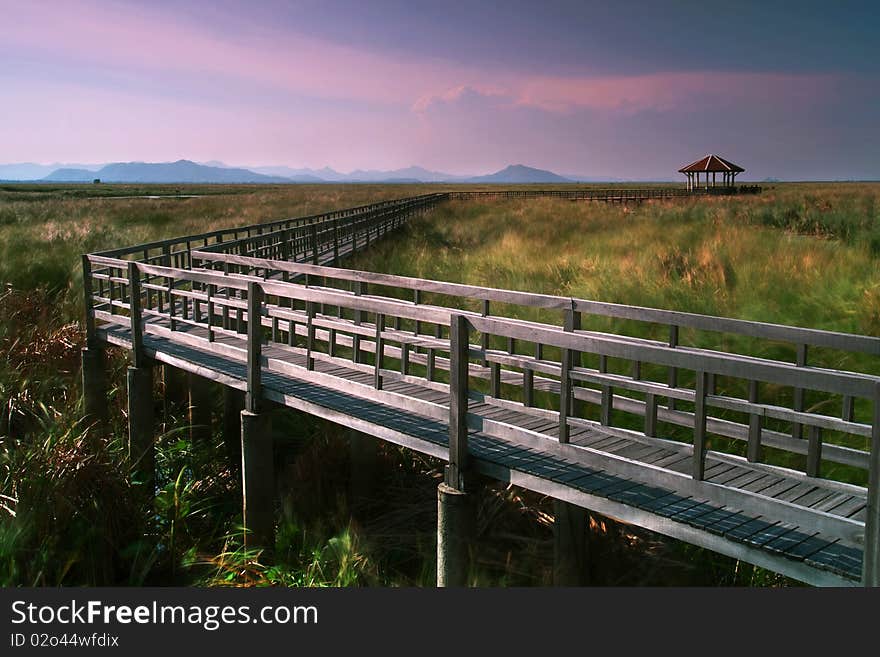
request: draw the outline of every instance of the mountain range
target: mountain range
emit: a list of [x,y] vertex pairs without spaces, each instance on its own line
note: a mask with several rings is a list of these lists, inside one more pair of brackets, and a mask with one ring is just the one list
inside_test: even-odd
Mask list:
[[529,167],[521,164],[511,165],[494,173],[481,176],[461,176],[434,171],[416,166],[393,170],[356,170],[346,174],[327,167],[320,169],[299,169],[283,166],[233,167],[218,161],[199,163],[187,160],[179,160],[175,162],[159,163],[134,162],[103,164],[67,164],[45,165],[26,163],[0,165],[0,180],[18,181],[91,183],[95,178],[107,183],[200,183],[205,184],[266,183],[284,184],[289,183],[428,183],[432,182],[463,183],[565,183],[584,178],[564,177],[550,171]]

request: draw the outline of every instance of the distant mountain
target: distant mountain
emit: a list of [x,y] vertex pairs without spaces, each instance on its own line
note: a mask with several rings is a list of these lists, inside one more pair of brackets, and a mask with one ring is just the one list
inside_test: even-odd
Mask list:
[[89,182],[96,178],[104,182],[141,183],[202,183],[206,184],[221,183],[229,184],[240,183],[288,183],[296,181],[284,177],[263,175],[246,169],[213,167],[186,160],[180,160],[172,163],[150,163],[136,162],[108,164],[96,171],[64,168],[53,172],[41,180],[57,182]]
[[100,177],[98,173],[90,170],[73,168],[59,168],[41,179],[41,181],[50,182],[90,182],[94,179]]
[[266,175],[271,175],[284,177],[305,182],[342,182],[347,181],[347,176],[327,167],[318,170],[307,168],[293,168],[286,166],[260,166],[258,167],[249,167],[249,170]]
[[509,166],[504,169],[492,174],[468,178],[463,182],[474,183],[509,183],[513,184],[526,183],[568,183],[572,181],[550,171],[533,168],[519,164]]
[[597,183],[616,183],[631,182],[631,180],[626,178],[603,176],[590,176],[581,174],[561,173],[562,176],[574,182]]
[[414,166],[393,170],[355,170],[344,174],[329,167],[316,169],[282,166],[236,167],[217,160],[200,163],[182,159],[175,162],[159,163],[130,162],[101,165],[70,165],[10,164],[0,165],[0,180],[31,180],[47,182],[90,182],[96,178],[104,182],[137,183],[201,183],[205,184],[264,183],[438,183],[559,183],[596,181],[611,182],[618,179],[580,176],[564,176],[548,171],[517,164],[488,175],[477,176],[455,175]]
[[418,182],[450,182],[463,180],[465,177],[435,171],[431,171],[419,166],[412,166],[395,170],[355,170],[346,175],[346,180],[354,182],[384,182],[409,179]]
[[432,171],[416,166],[393,170],[355,170],[349,173],[341,173],[329,167],[318,169],[303,168],[299,169],[283,166],[260,166],[250,168],[254,171],[262,174],[282,176],[296,179],[308,177],[314,182],[322,181],[327,182],[397,182],[406,181],[415,183],[422,182],[451,182],[464,180],[467,176],[457,176],[441,172]]
[[43,179],[50,174],[60,168],[65,168],[87,170],[93,171],[101,168],[102,164],[85,164],[57,163],[48,165],[44,165],[35,163],[14,163],[10,164],[0,164],[0,180],[21,181],[30,181]]

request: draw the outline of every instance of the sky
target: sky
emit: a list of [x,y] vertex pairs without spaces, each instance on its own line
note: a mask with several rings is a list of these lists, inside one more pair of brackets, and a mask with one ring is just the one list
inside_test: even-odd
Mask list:
[[711,2],[506,0],[498,2],[364,0],[239,1],[0,0],[0,162],[218,161],[245,166],[272,165],[338,169],[393,169],[414,165],[456,174],[487,173],[515,163],[586,176],[665,180],[678,178],[677,168],[712,152],[745,167],[744,179],[880,179],[880,2]]

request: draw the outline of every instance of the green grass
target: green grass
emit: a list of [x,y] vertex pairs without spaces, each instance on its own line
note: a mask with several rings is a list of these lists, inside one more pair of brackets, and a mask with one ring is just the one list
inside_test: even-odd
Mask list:
[[[433,513],[438,464],[403,450],[383,446],[378,497],[357,510],[347,492],[347,445],[330,425],[284,416],[277,424],[286,428],[280,454],[287,488],[274,560],[244,552],[239,539],[240,507],[237,477],[218,442],[200,452],[189,444],[181,408],[173,408],[158,443],[159,497],[129,479],[124,434],[124,353],[111,358],[110,431],[102,436],[79,422],[78,353],[82,343],[79,255],[86,252],[230,226],[269,221],[438,189],[432,186],[64,186],[8,185],[0,187],[0,285],[0,330],[0,585],[166,584],[255,585],[426,585],[434,581]],[[880,311],[878,185],[780,185],[758,197],[653,203],[626,207],[557,200],[477,201],[446,204],[349,262],[349,266],[400,274],[879,335]],[[481,502],[479,560],[471,581],[489,585],[549,584],[552,566],[551,505],[542,497],[496,484]],[[709,553],[668,543],[642,532],[607,523],[594,531],[603,568],[596,581],[611,584],[779,584],[780,578]],[[208,194],[200,198],[155,200],[112,198],[143,193]],[[639,332],[644,328],[599,319],[591,327]],[[842,358],[838,366],[875,370],[865,359]],[[521,316],[555,322],[561,318],[521,309]],[[713,346],[711,336],[700,336],[702,346]]]

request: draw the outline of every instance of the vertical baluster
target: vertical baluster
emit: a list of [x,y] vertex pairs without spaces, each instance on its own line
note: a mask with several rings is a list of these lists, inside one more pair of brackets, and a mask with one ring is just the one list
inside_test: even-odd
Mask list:
[[377,313],[375,319],[375,356],[374,361],[375,365],[374,372],[374,388],[381,391],[383,382],[381,371],[384,366],[384,342],[383,333],[385,329],[386,316],[382,313]]
[[[679,343],[679,327],[676,325],[670,325],[669,330],[670,331],[668,344],[670,348],[676,348]],[[675,367],[670,367],[668,375],[668,387],[673,388],[678,387],[678,369]],[[667,397],[667,408],[670,410],[674,410],[676,401],[673,397]]]
[[[361,350],[360,346],[361,342],[361,336],[358,334],[353,334],[353,363],[361,363]],[[359,281],[355,283],[355,288],[354,295],[359,296],[366,294],[367,290],[367,284]],[[363,311],[355,309],[354,314],[354,324],[357,326],[361,326],[363,319]]]
[[169,316],[170,330],[174,332],[176,323],[175,320],[175,302],[173,296],[174,284],[175,282],[173,277],[168,276],[166,277],[167,283],[167,297]]
[[652,437],[656,437],[657,433],[657,413],[658,407],[657,396],[653,393],[647,393],[645,403],[645,426],[644,431],[646,436]]
[[[749,416],[749,430],[747,452],[747,460],[750,462],[759,462],[762,457],[762,415],[753,411]],[[757,404],[759,400],[759,383],[755,380],[750,380],[749,384],[748,401]]]
[[852,422],[854,419],[854,397],[850,396],[844,396],[842,404],[842,419],[845,421]]
[[[421,290],[415,288],[413,299],[414,305],[417,306],[421,304],[422,302]],[[420,335],[422,328],[421,324],[423,323],[419,320],[416,320],[414,330],[415,335]]]
[[[793,409],[796,411],[803,411],[804,407],[804,398],[805,392],[803,388],[795,388],[794,393],[794,398]],[[807,344],[797,344],[796,366],[803,367],[807,364]],[[792,437],[798,439],[802,438],[803,434],[803,425],[799,423],[793,423],[792,428]]]
[[[483,359],[482,363],[484,367],[488,367],[488,360],[485,358],[489,348],[489,335],[484,332],[481,336],[481,347],[483,351]],[[489,300],[482,300],[482,309],[481,313],[483,317],[488,317],[490,312],[490,304]]]
[[822,439],[821,428],[816,426],[810,425],[808,428],[808,449],[806,467],[805,471],[808,476],[819,477],[821,469]]
[[501,397],[501,367],[499,362],[490,362],[490,394],[492,397],[499,398]]
[[207,289],[207,312],[208,334],[209,343],[215,341],[215,334],[213,324],[215,311],[214,302],[214,295],[216,295],[217,289],[216,284],[208,284]]
[[702,480],[705,472],[706,450],[706,412],[707,376],[706,372],[697,372],[695,392],[694,431],[693,460],[693,479]]
[[115,275],[115,269],[109,267],[106,271],[108,272],[108,284],[109,306],[109,313],[112,315],[116,314],[116,309],[114,304],[115,292],[115,284],[113,279]]
[[[428,347],[427,350],[426,379],[429,381],[433,381],[435,376],[435,349],[432,347]],[[435,327],[435,337],[440,338],[440,327],[438,323]]]
[[315,311],[315,304],[311,301],[306,301],[307,326],[306,349],[306,365],[308,370],[314,370],[314,361],[313,354],[315,346],[315,327],[314,323]]
[[[534,370],[526,366],[523,370],[523,403],[526,407],[530,407],[534,406]],[[536,360],[539,359],[542,351],[542,345],[539,343],[535,343],[535,356]]]

